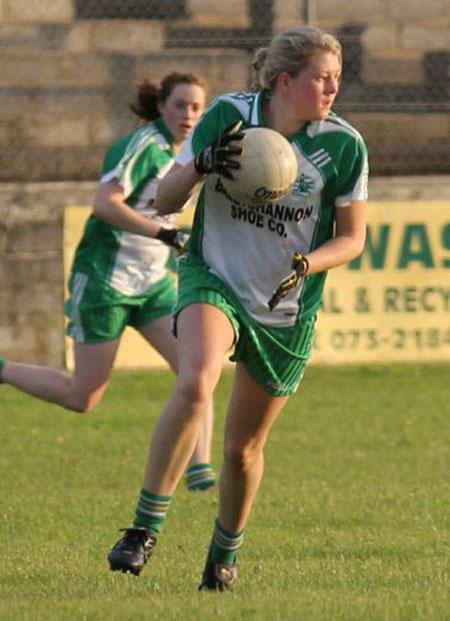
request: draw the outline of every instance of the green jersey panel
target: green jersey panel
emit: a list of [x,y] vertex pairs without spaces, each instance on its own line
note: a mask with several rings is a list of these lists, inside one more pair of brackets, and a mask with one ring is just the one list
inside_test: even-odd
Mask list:
[[[99,286],[105,285],[105,290],[128,296],[138,296],[149,290],[153,284],[162,279],[167,274],[166,265],[170,252],[167,246],[158,240],[116,229],[95,215],[91,215],[88,220],[74,259],[73,272],[95,273]],[[160,216],[153,208],[159,181],[171,166],[174,158],[173,139],[160,118],[153,123],[145,125],[117,141],[108,150],[104,159],[101,182],[114,180],[124,188],[125,202],[145,217],[159,221],[165,225],[170,225],[176,216]]]
[[[291,259],[294,252],[308,253],[334,236],[335,208],[348,206],[353,200],[365,200],[367,196],[368,165],[366,148],[360,134],[349,124],[332,112],[327,120],[306,123],[297,133],[287,137],[292,145],[298,161],[298,176],[289,193],[278,201],[257,206],[241,203],[228,194],[218,175],[208,175],[199,196],[189,250],[204,261],[210,269],[233,289],[250,315],[262,324],[272,326],[288,326],[313,315],[320,305],[326,273],[313,275],[306,278],[280,302],[274,311],[270,312],[267,303],[280,281],[289,274]],[[263,91],[258,93],[235,93],[217,98],[211,105],[178,156],[176,161],[183,165],[208,144],[231,122],[241,119],[246,127],[265,125],[262,103],[267,94]]]

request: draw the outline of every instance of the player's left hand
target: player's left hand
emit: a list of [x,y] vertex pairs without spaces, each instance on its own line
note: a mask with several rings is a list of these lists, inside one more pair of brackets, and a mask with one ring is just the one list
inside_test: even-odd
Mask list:
[[161,227],[161,228],[155,238],[169,246],[177,250],[181,254],[186,253],[186,245],[189,239],[190,235],[177,228],[172,228],[172,229]]
[[298,285],[299,281],[308,273],[309,265],[307,258],[302,253],[294,253],[292,258],[291,267],[294,271],[284,279],[281,282],[273,294],[268,302],[269,310],[272,311],[287,294]]

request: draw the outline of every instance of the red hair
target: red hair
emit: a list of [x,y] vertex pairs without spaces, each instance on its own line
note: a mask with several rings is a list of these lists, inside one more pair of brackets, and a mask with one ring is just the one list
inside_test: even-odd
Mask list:
[[207,87],[206,82],[196,75],[189,73],[182,73],[172,72],[163,79],[159,87],[148,79],[144,79],[142,82],[137,84],[138,90],[136,101],[129,106],[133,113],[147,121],[152,121],[161,115],[157,105],[165,102],[171,94],[174,88],[179,84],[185,84],[198,85],[206,91]]

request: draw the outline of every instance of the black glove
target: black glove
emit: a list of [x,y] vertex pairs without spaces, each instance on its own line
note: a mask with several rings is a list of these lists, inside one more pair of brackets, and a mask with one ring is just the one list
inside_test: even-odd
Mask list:
[[177,251],[181,253],[185,252],[185,247],[188,241],[190,236],[186,233],[176,228],[171,229],[162,227],[156,236],[156,239],[160,240],[165,244],[176,249]]
[[307,258],[303,255],[299,253],[294,253],[292,260],[291,267],[294,271],[289,276],[282,280],[270,299],[268,303],[270,311],[273,311],[278,304],[292,289],[296,287],[300,279],[306,275],[309,268],[309,264]]
[[234,179],[230,169],[240,169],[239,161],[229,156],[239,156],[242,152],[242,147],[232,143],[244,139],[244,132],[240,130],[243,121],[237,121],[228,127],[207,147],[200,152],[195,158],[194,162],[195,170],[202,175],[216,173],[230,179]]

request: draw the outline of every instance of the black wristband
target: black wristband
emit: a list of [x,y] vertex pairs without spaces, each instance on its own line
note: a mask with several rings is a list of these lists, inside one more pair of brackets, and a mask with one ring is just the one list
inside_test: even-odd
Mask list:
[[171,229],[162,227],[156,236],[156,239],[160,240],[167,245],[177,249],[180,249],[183,245],[184,240],[185,242],[185,234],[177,228]]

